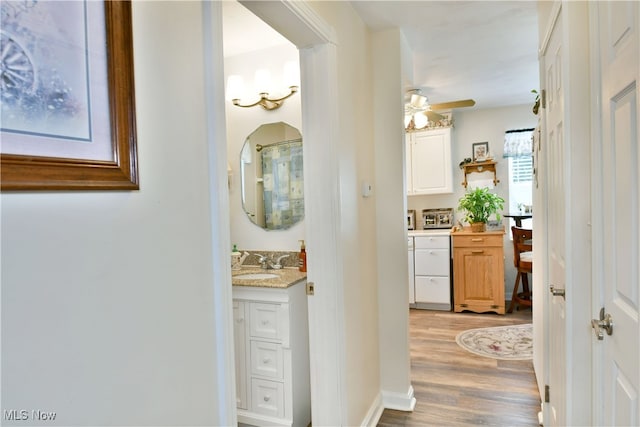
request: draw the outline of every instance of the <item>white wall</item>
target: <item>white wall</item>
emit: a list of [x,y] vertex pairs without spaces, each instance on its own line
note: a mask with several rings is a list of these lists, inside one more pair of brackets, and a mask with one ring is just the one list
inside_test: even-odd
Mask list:
[[[211,221],[203,59],[203,12],[199,2],[133,2],[133,13],[140,190],[129,192],[62,192],[1,194],[2,209],[2,409],[56,411],[56,420],[46,425],[215,425],[230,422],[216,387],[231,380],[218,377],[220,364],[214,344],[215,334],[213,280]],[[33,421],[17,421],[15,425],[35,425]],[[228,235],[215,237],[228,243]]]
[[406,71],[404,58],[408,50],[405,40],[398,29],[377,32],[373,36],[374,55],[375,109],[374,123],[377,197],[376,202],[377,235],[378,241],[376,265],[378,273],[379,308],[378,317],[380,333],[380,364],[383,399],[386,407],[409,410],[415,405],[410,379],[409,332],[407,250],[407,233],[404,217],[406,206],[404,170],[405,160],[403,113],[403,75]]
[[[462,213],[457,211],[458,201],[464,194],[465,189],[461,184],[464,180],[462,171],[458,165],[464,158],[471,157],[473,143],[488,141],[490,151],[497,162],[497,174],[500,181],[494,191],[505,199],[505,214],[509,205],[508,168],[508,160],[502,157],[505,131],[513,129],[534,128],[537,124],[537,117],[531,111],[534,100],[533,94],[531,104],[488,109],[459,109],[453,111],[454,127],[452,134],[452,149],[454,181],[454,193],[446,195],[420,196],[408,196],[408,209],[415,209],[418,223],[422,209],[449,207],[456,209],[455,216],[456,221],[462,218]],[[505,237],[505,297],[510,300],[515,279],[515,271],[513,265],[513,248],[511,240]],[[482,179],[492,177],[492,174],[473,174],[473,180],[478,177]],[[505,217],[503,221],[509,231],[509,223]]]
[[[304,131],[301,125],[301,93],[305,89],[301,87],[299,92],[287,99],[279,109],[268,111],[260,107],[242,108],[233,105],[230,100],[225,100],[227,127],[228,161],[232,169],[231,185],[229,193],[230,200],[231,240],[242,250],[298,251],[300,246],[298,241],[304,239],[304,220],[287,230],[265,230],[250,222],[242,207],[241,194],[241,182],[239,170],[240,154],[246,137],[255,131],[261,124],[284,122],[296,128],[301,132],[304,144]],[[241,75],[248,86],[253,84],[255,71],[260,68],[268,68],[275,83],[281,81],[284,64],[289,61],[299,62],[298,49],[292,44],[288,44],[225,58],[225,80],[230,75]],[[256,92],[251,98],[243,99],[243,103],[254,102],[258,99]],[[288,88],[289,82],[284,88]]]
[[372,197],[365,198],[360,194],[363,180],[374,184],[375,172],[372,124],[373,117],[372,94],[372,59],[370,34],[349,3],[345,2],[308,2],[310,6],[335,30],[337,37],[338,114],[340,194],[338,214],[341,220],[339,250],[342,257],[344,320],[344,353],[339,356],[344,359],[344,379],[336,378],[336,382],[345,381],[343,425],[360,425],[368,416],[379,395],[380,387],[378,345],[378,299],[376,265],[377,240],[376,235],[376,214],[377,190],[374,186]]

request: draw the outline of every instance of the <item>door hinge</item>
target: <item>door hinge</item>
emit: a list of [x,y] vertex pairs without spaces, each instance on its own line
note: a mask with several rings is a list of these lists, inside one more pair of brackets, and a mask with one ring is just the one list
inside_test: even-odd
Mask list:
[[541,99],[540,97],[541,102],[541,106],[543,109],[546,108],[546,91],[547,90],[543,89],[541,91]]
[[549,403],[550,401],[550,389],[549,385],[545,385],[544,397],[544,401],[545,403]]

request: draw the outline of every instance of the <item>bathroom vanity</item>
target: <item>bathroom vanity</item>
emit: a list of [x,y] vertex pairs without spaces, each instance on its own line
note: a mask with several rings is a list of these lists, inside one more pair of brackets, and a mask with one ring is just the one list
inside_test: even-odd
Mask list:
[[233,305],[236,370],[236,396],[239,422],[259,426],[309,426],[311,419],[308,324],[306,285],[306,274],[294,269],[266,270],[258,268],[245,268],[233,272]]

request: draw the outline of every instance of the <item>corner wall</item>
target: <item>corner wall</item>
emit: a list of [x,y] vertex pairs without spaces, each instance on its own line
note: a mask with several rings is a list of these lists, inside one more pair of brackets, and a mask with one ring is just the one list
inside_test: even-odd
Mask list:
[[[211,223],[203,54],[203,9],[199,2],[133,2],[133,26],[140,183],[140,191],[9,193],[0,194],[1,207],[2,323],[2,409],[56,411],[56,419],[46,425],[77,426],[114,425],[221,425],[233,421],[216,389],[227,380],[218,376],[221,362],[214,346],[216,328],[214,304]],[[43,425],[34,419],[11,423],[4,419],[2,425]]]

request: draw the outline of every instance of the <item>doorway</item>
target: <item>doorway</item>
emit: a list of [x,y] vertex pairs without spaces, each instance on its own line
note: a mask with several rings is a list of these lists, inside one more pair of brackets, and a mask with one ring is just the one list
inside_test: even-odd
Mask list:
[[335,145],[339,139],[336,134],[336,99],[330,95],[336,93],[335,58],[334,34],[305,3],[240,2],[248,9],[274,29],[282,34],[300,49],[301,85],[304,89],[301,94],[304,107],[302,111],[302,126],[304,138],[303,156],[315,160],[305,164],[304,192],[315,196],[305,200],[305,234],[308,248],[313,248],[313,262],[308,271],[307,280],[324,284],[309,300],[309,321],[312,409],[312,425],[340,425],[343,421],[341,388],[336,392],[335,379],[340,378],[339,343],[340,314],[333,311],[339,298],[337,290],[341,282],[337,265],[340,253],[337,235],[339,228],[335,214],[331,210],[339,198],[337,181],[339,177]]

